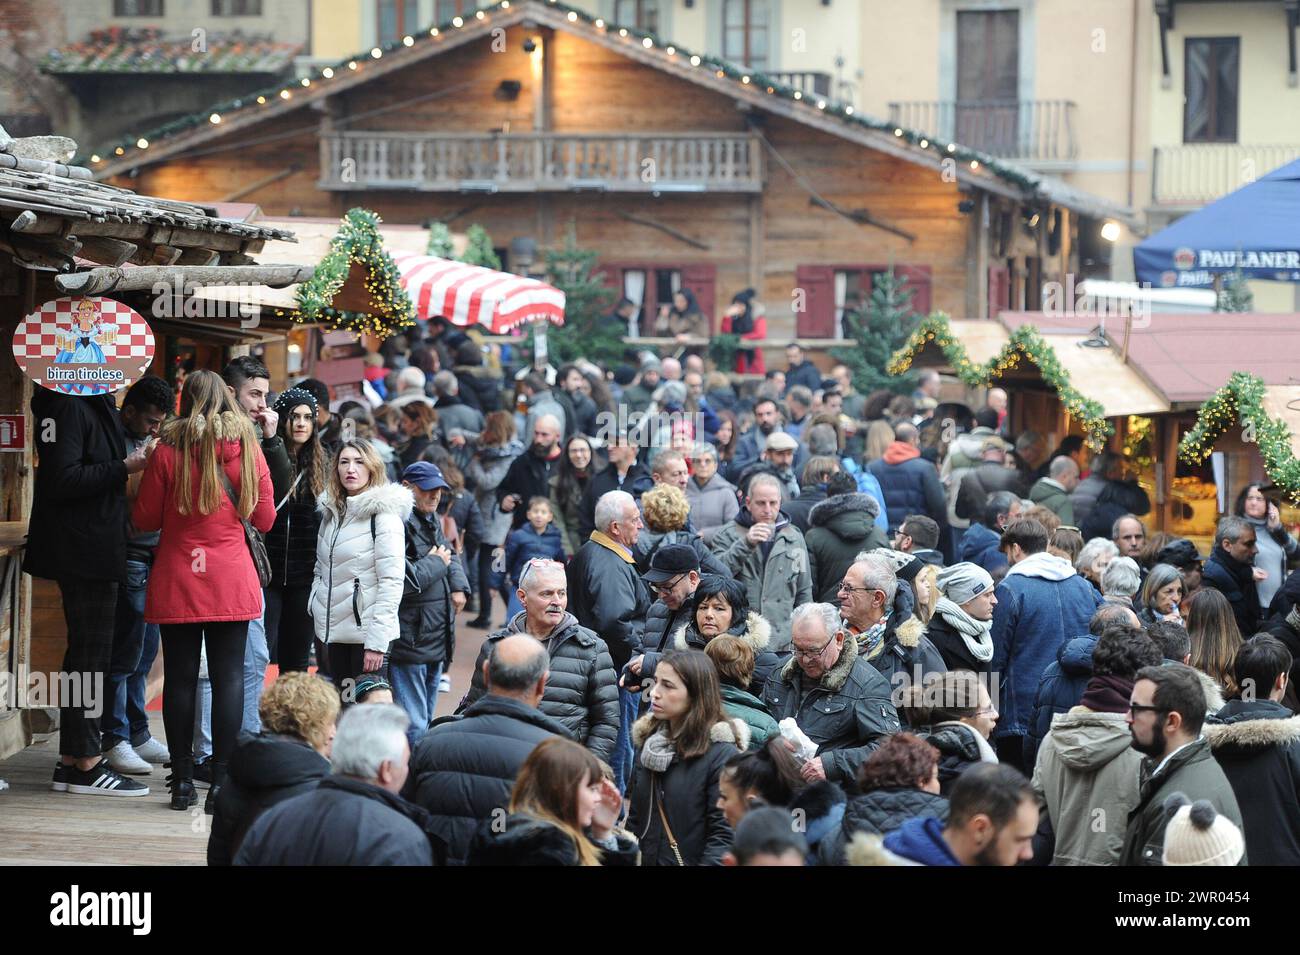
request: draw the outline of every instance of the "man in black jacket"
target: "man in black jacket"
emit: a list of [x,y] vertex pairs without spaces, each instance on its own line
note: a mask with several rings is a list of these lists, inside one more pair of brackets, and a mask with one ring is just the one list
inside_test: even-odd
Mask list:
[[568,596],[564,568],[557,562],[537,558],[523,566],[518,594],[525,613],[515,615],[505,628],[489,636],[481,648],[469,690],[461,704],[462,710],[479,700],[487,690],[483,669],[497,643],[521,633],[543,644],[548,649],[550,673],[539,709],[565,727],[569,735],[602,759],[611,761],[619,731],[620,719],[616,673],[606,642],[566,611]]
[[39,459],[23,569],[28,575],[58,581],[67,627],[68,646],[63,662],[64,685],[85,687],[77,706],[60,705],[60,760],[52,784],[53,790],[91,795],[148,796],[148,787],[115,772],[102,757],[101,714],[106,701],[94,695],[106,685],[111,664],[118,588],[126,580],[127,512],[125,493],[127,476],[144,470],[149,456],[144,446],[129,454],[111,395],[69,396],[38,386],[31,403]]
[[527,451],[515,458],[496,491],[498,506],[502,512],[514,514],[512,527],[522,526],[526,519],[526,504],[534,496],[548,497],[550,493],[550,480],[559,470],[562,453],[561,436],[562,427],[558,419],[550,415],[541,415],[535,420],[532,442]]
[[802,385],[812,392],[820,390],[822,377],[821,373],[811,361],[807,360],[801,346],[792,343],[785,347],[788,366],[785,375],[786,381],[784,394],[789,395],[792,388]]
[[578,531],[580,539],[585,541],[596,528],[594,516],[597,503],[603,495],[613,490],[627,491],[638,502],[642,494],[654,486],[654,479],[647,469],[637,460],[638,449],[625,434],[621,434],[611,440],[608,449],[609,465],[591,478],[579,504],[579,522]]
[[476,829],[496,811],[506,809],[519,768],[537,744],[553,736],[570,737],[565,727],[538,709],[547,690],[550,660],[544,644],[524,634],[513,634],[492,642],[482,669],[486,693],[457,715],[438,719],[419,743],[412,758],[407,788],[408,797],[432,814],[432,829],[448,843],[448,865],[463,865]]
[[1203,726],[1214,757],[1231,785],[1241,811],[1248,856],[1252,865],[1300,865],[1300,718],[1280,702],[1286,692],[1293,660],[1290,652],[1280,640],[1261,633],[1240,645],[1234,663],[1234,676],[1242,691],[1242,698],[1231,700]]
[[1255,634],[1259,628],[1260,606],[1255,582],[1253,561],[1257,552],[1256,531],[1244,517],[1228,516],[1218,521],[1213,550],[1204,565],[1202,577],[1203,586],[1220,590],[1231,606],[1240,632],[1245,639]]
[[351,706],[340,719],[331,754],[332,776],[321,781],[314,791],[287,800],[264,812],[250,828],[234,860],[235,865],[268,866],[334,866],[429,865],[442,862],[446,845],[432,830],[432,820],[427,811],[399,797],[408,775],[409,748],[405,734],[409,720],[399,707],[389,704]]
[[809,458],[802,471],[799,482],[800,492],[796,498],[785,501],[785,509],[791,521],[802,533],[808,534],[811,509],[828,497],[827,484],[832,476],[841,469],[837,457],[820,455]]
[[411,719],[408,737],[413,749],[434,716],[441,673],[450,668],[455,645],[455,617],[464,607],[471,589],[460,558],[442,533],[437,510],[442,494],[449,488],[440,470],[430,462],[418,461],[405,468],[401,482],[412,491],[416,503],[405,524],[406,551],[404,592],[399,608],[399,638],[389,646],[389,673],[395,701]]

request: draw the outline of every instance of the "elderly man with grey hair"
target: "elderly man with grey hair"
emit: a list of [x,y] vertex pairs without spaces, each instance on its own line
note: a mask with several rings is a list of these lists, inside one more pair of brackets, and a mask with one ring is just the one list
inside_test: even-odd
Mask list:
[[1142,576],[1140,567],[1132,557],[1120,556],[1110,561],[1101,575],[1101,592],[1105,598],[1116,597],[1128,602],[1129,607],[1142,585]]
[[485,421],[483,414],[462,400],[459,395],[460,383],[453,371],[444,370],[435,374],[433,381],[436,398],[434,407],[438,415],[438,422],[444,434],[449,434],[456,429],[477,434],[483,430]]
[[[579,624],[606,640],[615,670],[619,673],[632,657],[642,653],[645,622],[653,599],[637,570],[633,549],[643,524],[635,499],[626,490],[607,491],[596,503],[594,514],[596,528],[569,564],[567,570],[569,608]],[[619,732],[612,759],[616,783],[622,791],[631,775],[633,754],[629,729],[637,717],[638,695],[621,688]]]
[[235,865],[270,866],[360,866],[441,864],[445,855],[444,841],[432,832],[429,813],[398,795],[406,782],[410,752],[406,732],[409,722],[405,713],[392,703],[349,707],[339,721],[331,755],[332,775],[322,780],[316,789],[282,802],[263,813],[249,829],[234,860]]
[[[407,789],[411,799],[431,813],[434,831],[448,843],[448,865],[463,865],[477,827],[496,810],[507,807],[518,770],[537,744],[554,736],[571,737],[567,727],[543,712],[552,663],[544,642],[525,632],[491,637],[480,656],[481,665],[475,675],[475,685],[482,693],[458,715],[438,718],[417,745],[412,758]],[[555,669],[567,670],[568,664],[562,661]]]
[[745,503],[734,519],[714,536],[710,549],[747,589],[750,606],[772,625],[770,648],[779,653],[788,652],[790,640],[790,617],[795,607],[812,601],[812,571],[804,537],[781,508],[781,487],[777,477],[760,472],[750,479]]
[[860,655],[871,663],[888,681],[897,698],[901,698],[902,689],[914,683],[920,686],[931,673],[942,673],[948,671],[942,656],[925,634],[925,626],[914,614],[915,598],[908,583],[900,583],[897,573],[905,568],[918,571],[921,561],[903,552],[881,548],[878,552],[860,553],[845,573],[838,594],[844,630],[857,642]]
[[390,407],[399,408],[413,401],[421,401],[432,406],[433,400],[427,396],[426,391],[427,378],[423,370],[414,366],[409,366],[400,370],[397,377],[397,395],[389,399],[387,403]]
[[774,719],[794,718],[800,729],[817,747],[816,754],[802,765],[801,774],[809,783],[824,779],[842,786],[854,782],[858,768],[887,736],[901,729],[888,681],[859,654],[857,644],[842,627],[839,609],[828,603],[806,603],[792,611],[792,655],[782,668],[773,671],[764,688],[763,698]]
[[1041,478],[1030,487],[1029,498],[1031,502],[1047,508],[1057,515],[1065,525],[1075,526],[1074,511],[1071,495],[1080,482],[1080,474],[1078,465],[1072,458],[1061,454],[1050,462],[1047,476]]

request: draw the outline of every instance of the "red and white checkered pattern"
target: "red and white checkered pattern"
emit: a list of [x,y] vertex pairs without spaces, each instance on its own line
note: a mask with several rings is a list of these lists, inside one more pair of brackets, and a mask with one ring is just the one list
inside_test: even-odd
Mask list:
[[[144,317],[128,306],[113,299],[97,298],[103,328],[116,327],[116,341],[101,345],[106,365],[120,367],[127,380],[120,386],[97,384],[83,386],[97,392],[110,392],[129,385],[141,376],[152,362],[155,350],[154,336]],[[52,361],[59,353],[58,334],[74,334],[73,317],[82,296],[58,298],[45,303],[17,326],[13,338],[13,353],[18,364],[26,372],[31,361]]]
[[563,325],[565,296],[562,291],[535,279],[429,256],[413,255],[394,255],[402,284],[415,304],[416,318],[444,317],[457,326],[481,325],[492,334],[501,334],[522,323],[546,320],[558,325]]

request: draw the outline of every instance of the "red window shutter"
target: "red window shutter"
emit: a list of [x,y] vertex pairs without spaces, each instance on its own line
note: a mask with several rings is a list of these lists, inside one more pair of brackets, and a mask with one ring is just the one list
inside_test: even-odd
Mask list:
[[1010,273],[1008,268],[1004,266],[990,266],[988,274],[989,318],[996,318],[999,313],[1010,309]]
[[924,317],[930,314],[932,306],[932,271],[930,266],[898,266],[894,269],[898,277],[907,279],[907,286],[912,292],[911,307],[917,314]]
[[826,266],[797,266],[795,278],[796,288],[803,290],[805,309],[796,313],[796,338],[834,338],[835,304],[834,281],[834,270]]
[[695,295],[698,305],[708,320],[710,335],[716,328],[716,266],[712,265],[683,266],[680,271],[682,287],[690,290]]
[[[621,298],[623,294],[623,266],[619,263],[601,263],[597,266],[605,287],[616,291]],[[611,309],[617,301],[616,297],[611,304]]]

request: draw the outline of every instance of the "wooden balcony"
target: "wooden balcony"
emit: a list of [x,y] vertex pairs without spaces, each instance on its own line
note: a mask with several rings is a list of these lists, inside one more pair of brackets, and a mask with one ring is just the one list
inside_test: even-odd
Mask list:
[[321,137],[321,188],[331,190],[402,190],[475,193],[554,191],[602,191],[632,193],[760,192],[762,188],[761,142],[755,135],[722,133],[576,134],[554,133],[466,134],[351,131]]
[[1217,199],[1300,157],[1300,144],[1279,144],[1247,145],[1232,143],[1194,143],[1154,148],[1152,184],[1152,200],[1155,205],[1196,207]]
[[1078,148],[1073,125],[1075,105],[1072,101],[1047,100],[1043,101],[942,101],[889,103],[890,121],[933,137],[936,142],[954,142],[985,152],[994,157],[1024,162],[1028,164],[1069,165],[1077,160]]

